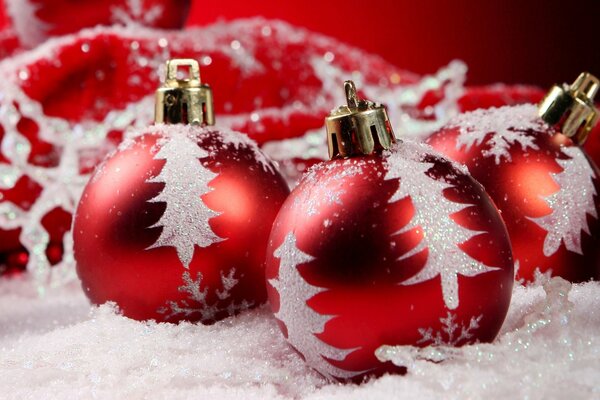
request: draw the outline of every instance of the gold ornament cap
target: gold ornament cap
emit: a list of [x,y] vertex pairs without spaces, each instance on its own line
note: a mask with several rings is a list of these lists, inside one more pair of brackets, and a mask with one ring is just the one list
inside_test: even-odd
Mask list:
[[367,100],[358,98],[353,81],[345,81],[344,85],[347,103],[332,111],[325,119],[330,159],[372,154],[373,152],[391,148],[396,140],[385,107]]
[[[156,90],[155,123],[176,124],[215,125],[212,90],[209,85],[201,83],[199,63],[192,59],[171,59],[166,62],[166,76],[164,84]],[[179,79],[177,75],[179,68],[185,68],[189,69],[188,78]]]
[[600,87],[600,81],[590,73],[585,72],[580,74],[573,84],[554,85],[551,89],[540,103],[538,113],[541,118],[550,125],[559,125],[562,133],[573,140],[576,143],[582,145],[586,140],[591,130],[599,119],[599,111],[594,105],[594,98]]

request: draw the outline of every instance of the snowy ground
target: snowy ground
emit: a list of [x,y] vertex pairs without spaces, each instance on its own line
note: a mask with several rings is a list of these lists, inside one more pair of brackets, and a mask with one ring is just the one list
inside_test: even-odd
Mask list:
[[[110,306],[91,307],[77,285],[52,290],[41,299],[25,279],[0,280],[0,398],[52,399],[56,398],[199,399],[455,399],[475,398],[580,399],[600,398],[600,282],[571,286],[564,281],[555,278],[543,287],[516,287],[508,318],[496,343],[468,346],[461,349],[419,350],[411,348],[382,349],[379,356],[410,365],[407,376],[385,376],[360,385],[329,384],[318,375],[305,367],[301,359],[287,346],[267,308],[255,310],[210,326],[186,324],[176,325],[135,322],[116,314]],[[444,358],[442,362],[434,363],[427,360]]]

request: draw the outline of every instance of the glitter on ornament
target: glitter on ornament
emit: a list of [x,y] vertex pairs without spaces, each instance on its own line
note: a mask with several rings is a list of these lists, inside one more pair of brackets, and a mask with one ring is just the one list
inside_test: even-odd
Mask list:
[[563,242],[566,249],[581,255],[583,254],[581,242],[582,231],[591,234],[588,222],[588,214],[598,220],[595,198],[598,196],[593,181],[598,178],[583,152],[575,147],[567,147],[562,150],[569,159],[556,159],[562,168],[562,172],[553,173],[553,178],[560,190],[544,198],[552,212],[542,217],[530,218],[548,232],[544,244],[543,251],[545,256],[549,257],[558,251]]
[[[347,355],[357,349],[340,349],[329,345],[317,336],[324,332],[324,325],[334,316],[322,315],[313,309],[305,302],[326,289],[313,286],[307,283],[302,277],[298,269],[299,265],[312,261],[314,258],[298,249],[296,245],[296,239],[293,233],[289,233],[280,247],[274,251],[274,256],[281,260],[280,264],[281,272],[277,278],[269,280],[272,286],[281,293],[287,292],[287,296],[280,296],[280,308],[274,315],[285,324],[288,340],[294,344],[296,349],[305,355],[308,363],[313,366],[318,366],[318,370],[330,379],[337,378],[351,378],[365,371],[348,371],[334,366],[326,359],[341,361],[345,359]],[[304,306],[299,309],[297,305],[297,299],[303,299]]]
[[154,156],[154,160],[165,160],[165,164],[158,175],[147,180],[148,183],[165,183],[164,188],[157,196],[147,201],[166,203],[166,208],[160,219],[149,228],[162,227],[161,233],[158,239],[148,249],[166,246],[172,246],[176,248],[178,256],[185,268],[189,268],[196,246],[207,247],[223,239],[214,234],[209,224],[210,219],[220,214],[212,210],[202,202],[201,197],[211,190],[208,183],[218,176],[203,166],[198,160],[208,157],[209,153],[198,146],[196,137],[188,137],[187,132],[177,132],[159,141],[155,144],[159,149]]
[[[478,261],[457,248],[482,232],[472,231],[456,223],[451,217],[474,204],[457,203],[444,198],[443,191],[453,187],[456,191],[456,186],[428,175],[428,171],[434,168],[434,163],[425,161],[432,155],[429,148],[405,141],[402,146],[384,154],[388,168],[385,176],[386,180],[400,181],[399,188],[389,200],[389,204],[404,199],[410,199],[416,209],[412,221],[394,234],[401,235],[412,230],[420,231],[423,239],[414,247],[396,260],[401,261],[427,250],[427,262],[418,274],[402,282],[401,285],[414,285],[440,276],[444,301],[449,310],[457,309],[459,301],[458,275],[467,276],[475,276],[499,269]],[[465,169],[455,165],[461,172],[466,173]]]

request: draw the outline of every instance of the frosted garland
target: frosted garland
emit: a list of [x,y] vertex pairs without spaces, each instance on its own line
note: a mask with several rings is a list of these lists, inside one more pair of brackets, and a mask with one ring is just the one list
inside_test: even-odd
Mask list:
[[7,12],[10,16],[15,30],[21,42],[26,46],[31,47],[43,41],[45,37],[45,33],[48,28],[48,24],[46,22],[38,20],[36,16],[37,7],[28,0],[4,0],[5,5]]
[[[89,175],[80,173],[80,167],[97,155],[108,151],[106,136],[110,131],[128,126],[136,126],[137,116],[144,115],[143,104],[129,106],[125,110],[112,112],[107,115],[103,122],[86,121],[79,124],[69,124],[66,120],[45,116],[40,104],[26,96],[20,88],[9,79],[1,79],[0,90],[4,95],[0,99],[0,124],[4,130],[0,151],[12,164],[0,164],[6,174],[2,178],[2,186],[6,189],[12,188],[21,176],[27,176],[42,187],[42,192],[27,212],[9,201],[0,200],[0,228],[9,230],[21,228],[20,240],[29,254],[27,269],[34,275],[34,281],[40,292],[44,292],[46,287],[56,286],[75,278],[72,261],[64,257],[59,266],[50,268],[50,263],[45,253],[49,240],[48,233],[41,223],[41,219],[58,206],[73,214]],[[31,151],[31,143],[17,130],[17,124],[23,118],[30,118],[39,128],[39,137],[61,150],[59,166],[53,167],[43,167],[28,163],[28,158]],[[66,253],[71,253],[70,242],[63,243]],[[0,76],[7,73],[0,68]],[[19,104],[19,111],[13,104]]]
[[[93,43],[96,37],[103,34],[120,36],[128,47],[128,64],[142,69],[133,68],[128,77],[128,84],[135,88],[157,79],[157,74],[166,59],[184,47],[177,33],[136,27],[95,28],[51,40],[33,50],[0,62],[0,124],[5,131],[0,151],[11,163],[0,165],[0,186],[7,189],[13,188],[20,176],[27,176],[43,187],[43,195],[34,202],[35,213],[26,212],[10,202],[0,199],[0,229],[20,229],[28,235],[24,242],[26,250],[32,255],[27,267],[36,277],[35,281],[42,292],[47,285],[56,284],[43,248],[47,245],[48,234],[38,220],[57,205],[50,193],[61,191],[60,206],[72,214],[88,175],[80,173],[79,168],[92,165],[113,147],[106,139],[108,133],[146,126],[152,121],[153,95],[147,96],[121,110],[110,110],[100,122],[84,118],[81,122],[69,122],[60,118],[46,116],[39,102],[28,97],[18,85],[29,78],[27,66],[41,59],[52,60],[57,48],[81,43],[82,52],[87,52],[86,39]],[[422,133],[434,129],[429,117],[426,122],[419,117],[413,118],[406,108],[418,103],[425,92],[430,89],[442,88],[445,96],[435,109],[436,123],[441,124],[456,111],[456,100],[464,79],[465,66],[454,62],[434,76],[428,77],[412,85],[394,85],[388,76],[377,84],[362,78],[361,72],[345,70],[336,66],[335,58],[332,53],[311,59],[308,67],[321,79],[324,90],[309,102],[287,101],[282,106],[218,116],[219,127],[243,128],[250,120],[259,132],[263,118],[289,123],[289,118],[300,110],[313,115],[323,114],[323,110],[339,105],[339,80],[351,76],[360,81],[366,94],[375,99],[385,92],[384,88],[394,89],[383,99],[392,105],[390,112],[396,118],[414,120]],[[190,46],[189,51],[205,54],[216,52],[230,58],[244,76],[250,77],[265,68],[255,57],[256,52],[264,50],[247,37],[255,37],[258,29],[259,36],[286,43],[304,43],[309,32],[280,22],[253,19],[224,24],[220,23],[205,28],[188,30],[185,35],[197,35],[202,39]],[[54,147],[61,159],[59,167],[43,167],[32,165],[27,161],[32,146],[16,127],[22,118],[30,118],[39,129],[39,137]],[[294,145],[305,142],[307,151],[300,154],[300,158],[315,156],[323,159],[326,153],[326,147],[319,130],[312,130],[305,136],[294,139]],[[294,156],[274,143],[267,149],[273,158],[281,161],[291,183],[295,183],[297,169],[287,164],[289,157]],[[358,59],[363,54],[352,47],[336,43],[336,51]],[[331,45],[330,38],[314,34],[312,38],[317,46]],[[263,168],[273,168],[269,159],[263,161]],[[413,74],[404,73],[410,79],[417,79]],[[130,8],[135,11],[135,2],[129,2]],[[103,107],[102,99],[98,99],[99,110]],[[201,58],[202,63],[210,64],[210,60]],[[148,76],[143,69],[153,71]],[[13,1],[20,6],[26,3]]]
[[[380,86],[366,85],[364,91],[367,98],[376,100],[387,107],[392,125],[400,138],[410,138],[416,140],[422,140],[443,126],[452,118],[460,113],[458,101],[464,93],[464,83],[466,79],[467,67],[463,62],[455,60],[439,70],[435,75],[425,75],[416,84],[410,84],[400,87],[385,88]],[[408,112],[411,108],[416,108],[429,91],[441,91],[440,100],[437,104],[425,108],[423,116],[415,116]]]

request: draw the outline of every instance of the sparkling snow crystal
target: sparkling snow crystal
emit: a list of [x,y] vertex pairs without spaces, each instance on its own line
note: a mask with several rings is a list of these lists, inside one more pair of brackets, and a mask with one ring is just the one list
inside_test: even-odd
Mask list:
[[403,282],[402,285],[413,285],[440,276],[444,301],[448,309],[455,309],[459,304],[458,275],[474,276],[498,269],[486,265],[472,258],[457,246],[482,232],[472,231],[457,224],[450,216],[469,206],[469,204],[456,203],[449,200],[443,195],[443,191],[453,186],[441,180],[432,178],[426,173],[434,164],[421,161],[428,148],[423,145],[409,142],[405,142],[387,154],[388,171],[384,179],[400,179],[399,190],[389,199],[390,203],[409,197],[415,208],[415,215],[409,224],[395,234],[400,234],[419,227],[423,232],[423,238],[416,247],[399,258],[399,260],[406,259],[427,249],[428,255],[425,267],[416,275]]

